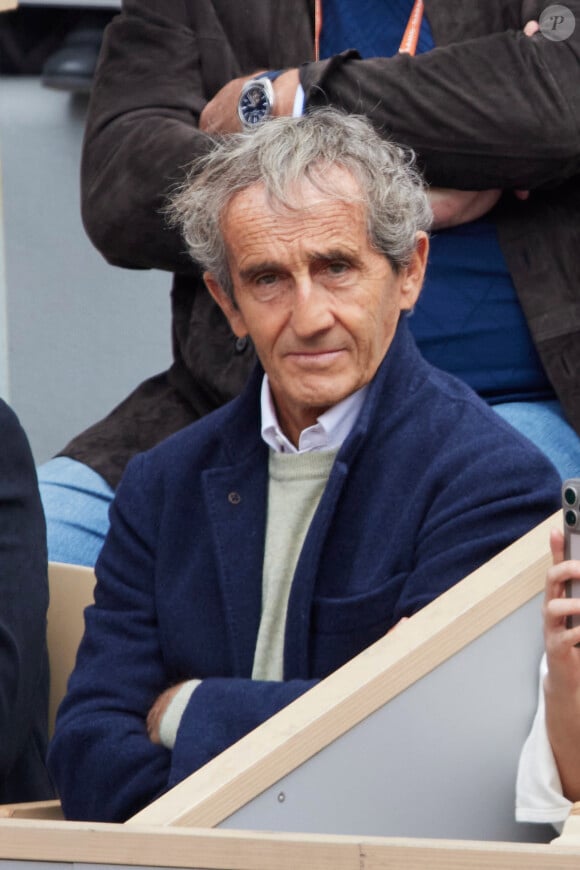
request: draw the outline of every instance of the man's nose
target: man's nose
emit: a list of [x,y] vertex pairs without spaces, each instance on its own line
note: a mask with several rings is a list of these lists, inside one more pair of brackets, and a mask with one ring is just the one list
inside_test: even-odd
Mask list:
[[331,307],[331,300],[327,290],[310,276],[297,281],[293,302],[291,323],[296,334],[303,337],[311,335],[330,328],[333,324],[334,318]]

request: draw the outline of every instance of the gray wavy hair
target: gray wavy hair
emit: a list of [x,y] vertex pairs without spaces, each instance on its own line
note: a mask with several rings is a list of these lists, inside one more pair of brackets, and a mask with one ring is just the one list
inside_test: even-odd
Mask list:
[[[254,130],[224,138],[215,148],[192,164],[186,180],[172,195],[167,211],[169,221],[180,228],[191,257],[214,276],[235,303],[225,240],[221,228],[221,219],[231,200],[237,193],[257,183],[264,186],[269,202],[275,207],[293,210],[300,206],[296,196],[296,184],[306,179],[331,198],[362,203],[366,210],[370,244],[387,258],[396,272],[408,264],[416,246],[416,232],[430,230],[432,214],[423,182],[416,168],[413,153],[379,136],[366,118],[323,108],[298,118],[282,117],[269,120]],[[335,164],[349,171],[358,183],[360,196],[347,195],[325,180],[326,170]]]

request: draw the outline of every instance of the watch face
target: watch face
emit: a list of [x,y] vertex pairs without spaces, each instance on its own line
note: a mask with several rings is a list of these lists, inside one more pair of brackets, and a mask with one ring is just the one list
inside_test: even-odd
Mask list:
[[272,99],[268,88],[263,81],[251,81],[244,89],[239,102],[239,115],[243,123],[247,126],[253,126],[262,122],[271,113]]

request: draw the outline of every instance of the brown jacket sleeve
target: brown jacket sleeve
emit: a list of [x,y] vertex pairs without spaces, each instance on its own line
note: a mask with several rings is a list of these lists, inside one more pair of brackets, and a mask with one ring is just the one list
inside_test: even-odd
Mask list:
[[300,71],[309,106],[329,104],[369,116],[379,128],[417,151],[429,181],[436,185],[467,189],[508,188],[534,188],[566,179],[580,172],[580,0],[572,0],[566,5],[577,19],[574,34],[565,41],[551,41],[540,33],[530,39],[522,33],[523,25],[546,5],[515,0],[501,4],[492,0],[476,4],[463,0],[452,4],[434,0],[426,0],[425,5],[437,48],[423,55],[362,60],[353,52],[316,64],[308,64]]
[[206,137],[194,126],[204,104],[198,65],[198,49],[193,32],[187,25],[184,4],[178,0],[126,0],[121,16],[115,17],[107,29],[90,103],[82,160],[82,215],[89,237],[114,265],[167,268],[187,271],[189,267],[179,235],[167,229],[161,211],[167,190],[181,177],[184,166],[207,148]]
[[191,161],[211,147],[211,139],[197,129],[204,103],[232,78],[263,68],[294,67],[311,56],[313,40],[309,0],[247,0],[243,3],[220,0],[123,0],[122,13],[114,18],[107,29],[91,97],[82,160],[82,216],[89,237],[110,263],[121,266],[164,269],[192,274],[194,268],[185,254],[180,235],[167,227],[162,211],[168,191],[182,178]]

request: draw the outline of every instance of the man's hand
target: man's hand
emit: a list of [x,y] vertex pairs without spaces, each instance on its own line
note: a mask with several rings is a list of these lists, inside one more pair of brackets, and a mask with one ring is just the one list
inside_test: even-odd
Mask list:
[[567,629],[567,616],[580,615],[580,599],[566,597],[565,580],[580,578],[580,562],[572,560],[564,561],[564,537],[562,531],[556,530],[551,534],[550,543],[554,564],[547,574],[543,609],[544,639],[549,671],[546,683],[555,690],[576,691],[580,692],[580,650],[574,645],[580,642],[580,627]]
[[147,733],[151,741],[156,744],[161,744],[160,733],[160,728],[162,719],[171,702],[183,684],[183,682],[171,687],[160,694],[152,706],[147,716],[146,723]]
[[578,750],[580,739],[580,650],[574,646],[580,641],[580,627],[568,628],[566,622],[567,616],[580,614],[580,599],[566,597],[565,586],[566,579],[580,579],[580,561],[570,560],[564,562],[564,537],[560,530],[552,532],[550,543],[554,565],[548,572],[543,610],[544,636],[548,670],[544,683],[547,731],[557,764],[565,796],[574,802],[580,799],[580,757]]
[[434,218],[433,229],[437,230],[457,226],[477,219],[490,211],[498,201],[502,193],[499,189],[480,191],[468,191],[433,187],[429,189],[428,194]]
[[[199,126],[202,131],[211,135],[241,132],[242,126],[237,111],[239,99],[243,85],[248,81],[259,77],[265,70],[259,70],[250,75],[234,79],[224,86],[206,105],[201,113]],[[299,82],[298,69],[290,69],[279,76],[272,83],[275,97],[273,111],[273,116],[292,115],[295,96]]]
[[[469,191],[432,187],[428,192],[434,218],[433,223],[433,229],[438,230],[457,226],[477,219],[488,213],[496,204],[501,196],[503,191],[496,189],[480,191]],[[513,193],[517,199],[524,201],[528,199],[531,191],[525,190],[514,190]]]
[[525,26],[523,30],[524,34],[530,37],[537,33],[540,29],[539,21],[535,20],[530,20]]
[[202,111],[199,123],[200,130],[209,134],[214,134],[239,132],[241,128],[241,123],[237,113],[238,103],[242,88],[247,81],[259,77],[265,70],[259,70],[252,74],[234,79],[227,83],[206,105]]

